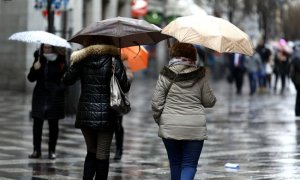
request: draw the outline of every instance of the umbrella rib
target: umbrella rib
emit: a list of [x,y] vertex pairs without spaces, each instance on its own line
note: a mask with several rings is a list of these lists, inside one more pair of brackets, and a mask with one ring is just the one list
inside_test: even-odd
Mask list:
[[137,57],[137,56],[139,53],[141,49],[140,44],[138,42],[134,41],[132,42],[137,44],[139,48],[138,52],[134,58]]
[[148,35],[152,41],[154,44],[155,42],[155,40],[152,36]]

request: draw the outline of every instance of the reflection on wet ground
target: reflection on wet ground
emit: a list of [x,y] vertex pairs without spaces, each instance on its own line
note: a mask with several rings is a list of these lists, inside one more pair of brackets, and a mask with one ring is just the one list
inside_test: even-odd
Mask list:
[[[294,112],[295,91],[291,88],[284,95],[274,94],[269,94],[249,96],[245,87],[243,96],[235,96],[233,87],[223,82],[213,83],[213,85],[218,101],[214,109],[207,109],[207,119],[209,138],[205,143],[203,152],[200,158],[196,179],[211,179],[234,180],[253,179],[257,180],[264,179],[300,179],[300,132],[300,121],[295,121]],[[73,127],[74,119],[69,117],[61,121],[59,139],[57,147],[57,160],[47,160],[47,123],[44,124],[43,151],[43,158],[37,160],[27,159],[28,154],[32,152],[32,122],[29,118],[30,102],[30,96],[7,91],[1,92],[0,101],[0,123],[1,127],[0,136],[0,179],[81,179],[85,152],[85,144],[79,130]],[[169,172],[167,156],[161,140],[157,137],[157,127],[152,118],[150,107],[150,101],[155,83],[152,79],[134,80],[131,95],[133,109],[131,113],[125,116],[124,122],[125,130],[125,143],[123,159],[118,162],[111,159],[109,179],[114,180],[169,179]],[[225,163],[236,163],[240,165],[240,169],[224,169]],[[114,150],[114,144],[111,149]]]

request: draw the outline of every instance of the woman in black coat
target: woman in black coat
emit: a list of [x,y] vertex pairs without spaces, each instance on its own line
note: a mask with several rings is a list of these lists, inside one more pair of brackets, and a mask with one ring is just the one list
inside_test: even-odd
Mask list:
[[75,52],[71,56],[71,66],[66,73],[63,79],[64,83],[68,85],[74,84],[77,80],[81,79],[81,92],[76,119],[75,127],[81,129],[87,146],[87,154],[85,159],[83,179],[93,179],[96,172],[96,179],[106,180],[107,179],[109,167],[109,162],[110,148],[114,130],[117,125],[118,113],[110,107],[110,81],[112,74],[112,58],[115,58],[115,74],[123,91],[124,92],[128,92],[130,87],[130,83],[127,78],[125,68],[121,60],[120,61],[119,49],[114,46],[108,45],[92,45]]
[[62,77],[66,70],[66,61],[64,55],[60,55],[55,47],[45,44],[41,44],[41,50],[34,53],[34,62],[27,77],[30,82],[36,82],[32,98],[32,107],[33,129],[33,143],[34,149],[33,153],[28,158],[41,158],[41,147],[42,135],[43,123],[46,118],[48,120],[49,128],[48,159],[55,159],[55,150],[58,137],[59,128],[58,123],[59,119],[64,119],[64,92],[65,88],[62,82]]

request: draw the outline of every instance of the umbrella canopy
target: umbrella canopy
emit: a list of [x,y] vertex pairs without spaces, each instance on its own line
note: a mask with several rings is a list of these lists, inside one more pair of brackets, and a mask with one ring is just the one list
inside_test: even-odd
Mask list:
[[127,55],[128,59],[128,63],[132,72],[137,71],[144,69],[148,67],[148,60],[149,54],[147,50],[144,47],[140,46],[132,46],[130,47],[122,48],[121,51],[121,53]]
[[173,21],[163,28],[162,33],[172,36],[181,42],[201,45],[214,50],[221,53],[227,52],[230,53],[239,53],[249,55],[254,55],[254,47],[248,35],[230,22],[223,19],[208,15],[194,15],[192,16],[187,16],[178,18]]
[[85,28],[81,30],[72,37],[69,41],[70,42],[78,43],[86,46],[94,44],[105,44],[114,45],[120,48],[123,47],[142,45],[155,44],[162,40],[169,38],[171,36],[161,34],[161,28],[158,27],[143,20],[136,19],[123,17],[117,17],[111,18],[93,23]]
[[71,48],[70,44],[64,39],[56,35],[43,31],[23,31],[25,32],[21,32],[15,33],[8,38],[10,40],[14,40],[29,43],[33,43],[40,44],[42,43],[60,47]]

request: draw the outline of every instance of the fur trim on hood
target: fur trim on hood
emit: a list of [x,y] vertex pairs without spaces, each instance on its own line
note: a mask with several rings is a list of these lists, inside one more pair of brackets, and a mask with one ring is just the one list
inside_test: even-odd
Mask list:
[[111,45],[92,45],[77,51],[74,51],[71,56],[71,64],[78,62],[84,59],[90,55],[98,55],[109,54],[115,56],[119,55],[120,51],[119,52],[119,48],[116,47]]

